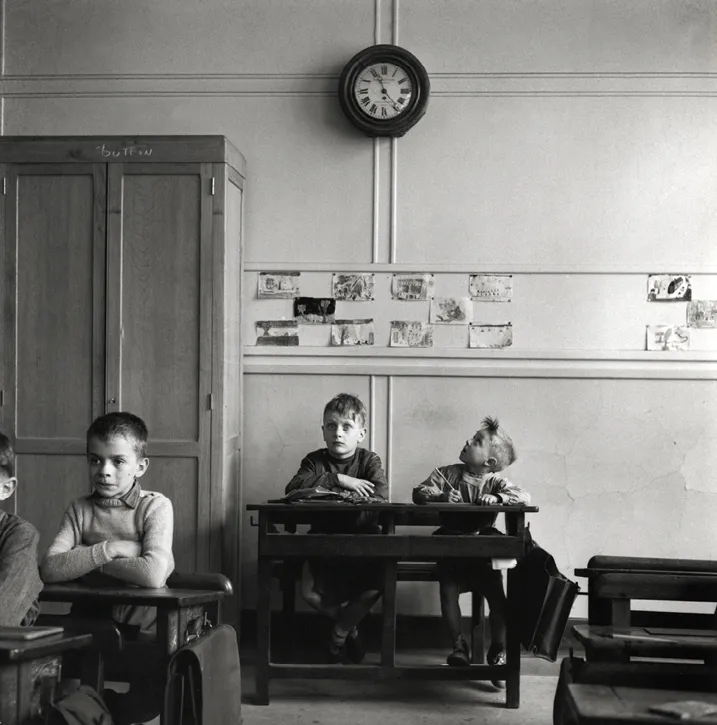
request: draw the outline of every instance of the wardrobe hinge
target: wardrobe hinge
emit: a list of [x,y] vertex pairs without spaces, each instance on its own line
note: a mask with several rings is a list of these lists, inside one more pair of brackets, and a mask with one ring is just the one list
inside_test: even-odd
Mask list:
[[0,390],[0,407],[3,407],[4,405],[4,390]]
[[211,182],[210,191],[211,195],[214,195],[215,193],[215,177],[213,177],[211,178]]
[[2,191],[3,195],[6,195],[7,193],[7,179],[5,178],[3,178]]
[[208,408],[210,411],[214,409],[214,397],[212,393],[211,392],[208,396]]

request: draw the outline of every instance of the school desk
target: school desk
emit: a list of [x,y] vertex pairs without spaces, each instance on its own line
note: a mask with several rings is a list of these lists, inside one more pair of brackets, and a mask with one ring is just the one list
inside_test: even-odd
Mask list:
[[[502,666],[478,664],[465,667],[450,667],[446,665],[396,666],[395,657],[397,564],[403,561],[434,561],[439,559],[494,558],[522,558],[526,545],[525,514],[539,511],[535,506],[479,506],[472,504],[336,503],[269,503],[247,505],[247,511],[258,512],[257,599],[257,647],[256,692],[257,704],[269,704],[269,679],[275,678],[402,679],[488,680],[501,679],[506,681],[506,707],[519,707],[520,644],[518,628],[514,624],[518,593],[512,570],[508,570],[508,591],[507,664]],[[322,556],[364,557],[374,559],[384,567],[384,589],[382,601],[382,637],[380,665],[317,665],[272,663],[270,656],[270,600],[272,562]],[[453,536],[434,536],[405,531],[401,527],[437,527],[440,512],[468,514],[504,513],[507,535]],[[352,516],[362,511],[377,513],[381,534],[295,534],[297,524],[311,524],[317,515]]]
[[[213,625],[221,623],[221,603],[226,591],[215,589],[144,588],[128,586],[108,587],[90,586],[75,582],[45,585],[39,597],[41,601],[76,603],[92,606],[123,605],[151,606],[157,608],[157,625],[156,638],[151,644],[151,656],[144,658],[143,653],[148,653],[147,642],[128,643],[123,650],[128,657],[133,650],[137,651],[136,668],[141,671],[144,666],[165,668],[171,655],[184,645],[193,634],[207,622]],[[98,682],[102,681],[102,671],[104,664],[100,653]]]
[[[579,684],[569,684],[568,689],[568,722],[578,725],[625,725],[632,723],[643,725],[664,725],[671,722],[681,722],[678,718],[662,714],[650,712],[650,708],[657,705],[694,700],[708,703],[717,706],[717,694],[704,692],[685,691]],[[702,725],[717,725],[717,713],[688,721]]]
[[[31,640],[8,639],[0,638],[0,724],[5,725],[28,725],[42,721],[46,711],[53,699],[55,688],[61,677],[63,653],[89,647],[92,642],[92,634],[70,634],[66,632]],[[28,632],[35,628],[29,627]]]

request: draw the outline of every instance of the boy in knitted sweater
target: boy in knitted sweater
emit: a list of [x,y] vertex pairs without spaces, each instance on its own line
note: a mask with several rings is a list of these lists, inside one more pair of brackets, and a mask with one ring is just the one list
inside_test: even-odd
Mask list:
[[[97,418],[87,431],[87,455],[92,493],[73,501],[64,513],[59,529],[42,562],[39,574],[46,583],[81,579],[96,585],[124,583],[149,588],[163,587],[174,566],[172,551],[173,525],[173,509],[170,500],[162,494],[141,489],[139,479],[146,473],[149,463],[146,453],[148,431],[142,419],[130,413],[116,411]],[[74,605],[72,615],[100,618],[110,617],[121,625],[133,625],[129,630],[151,630],[156,622],[156,608],[143,606],[115,605],[110,611],[86,610]],[[136,704],[151,701],[155,710],[155,698],[140,692],[149,683],[138,682],[130,686],[130,695],[138,695],[119,707],[112,707],[111,695],[107,698],[115,723],[121,725],[151,718],[137,716],[133,709]]]

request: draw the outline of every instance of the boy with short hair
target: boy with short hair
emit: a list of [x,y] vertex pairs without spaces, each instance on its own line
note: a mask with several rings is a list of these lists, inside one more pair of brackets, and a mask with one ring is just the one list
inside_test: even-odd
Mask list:
[[[385,474],[378,454],[358,446],[366,436],[367,409],[356,395],[342,393],[331,399],[324,408],[322,430],[326,447],[312,452],[305,456],[298,471],[286,487],[286,494],[301,489],[321,487],[340,492],[349,492],[353,498],[361,500],[388,500],[388,488]],[[302,572],[301,594],[311,606],[334,621],[328,652],[329,662],[347,662],[360,663],[366,655],[356,627],[381,596],[383,584],[383,568],[368,560],[345,558],[317,558],[305,562]],[[314,523],[310,533],[378,533],[377,516],[366,512],[353,515],[343,514],[337,517],[327,515]]]
[[[512,440],[500,426],[497,419],[485,417],[481,427],[471,439],[467,440],[459,456],[461,463],[436,468],[427,479],[413,489],[413,502],[419,504],[431,502],[469,503],[488,505],[530,504],[530,495],[498,473],[514,462],[516,455]],[[500,568],[494,568],[490,560],[449,561],[439,562],[439,571],[441,610],[452,637],[453,649],[446,662],[452,666],[468,666],[471,661],[468,643],[462,633],[459,594],[468,591],[479,591],[487,599],[490,609],[491,644],[487,655],[488,663],[494,665],[505,664],[505,621],[507,606]],[[497,513],[486,513],[485,517],[465,516],[458,513],[441,514],[442,526],[434,533],[457,535],[483,533],[500,533],[494,527]],[[494,680],[493,685],[500,686],[499,682]]]
[[[0,626],[28,626],[33,624],[37,617],[39,610],[38,596],[43,586],[38,572],[37,553],[39,534],[34,526],[20,517],[0,509]],[[10,440],[0,432],[0,501],[8,499],[15,491],[17,484],[15,473],[15,455]]]
[[[173,508],[170,500],[161,493],[142,490],[138,480],[146,473],[149,463],[146,453],[148,434],[144,420],[128,412],[113,412],[97,418],[87,430],[87,457],[93,493],[73,501],[65,512],[58,531],[39,569],[44,582],[63,582],[82,578],[95,584],[110,584],[118,579],[130,584],[150,588],[163,587],[174,568],[172,549],[173,527]],[[123,696],[108,690],[103,693],[117,725],[152,719],[159,712],[158,693],[152,689],[155,684],[145,678],[130,683],[130,693]],[[117,623],[141,630],[151,630],[156,622],[156,608],[147,606],[117,605],[107,611],[88,610],[73,605],[72,613],[94,618],[111,618]]]

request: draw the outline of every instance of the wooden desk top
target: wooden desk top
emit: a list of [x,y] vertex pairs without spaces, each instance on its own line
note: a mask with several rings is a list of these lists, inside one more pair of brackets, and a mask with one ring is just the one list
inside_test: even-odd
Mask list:
[[299,502],[287,503],[276,501],[269,501],[265,503],[246,504],[247,511],[284,512],[288,513],[295,512],[320,512],[364,511],[420,514],[427,511],[464,514],[473,512],[477,514],[492,513],[532,513],[540,511],[537,506],[515,505],[511,506],[495,505],[479,505],[468,503],[434,503],[420,504],[385,502],[357,503],[340,501],[324,502]]
[[128,604],[154,606],[160,609],[171,609],[198,605],[219,600],[226,594],[220,590],[178,589],[164,587],[154,589],[128,586],[122,587],[91,586],[74,582],[55,584],[46,584],[38,597],[42,601],[67,602],[71,603],[92,600],[109,600],[114,604]]
[[51,635],[33,640],[0,640],[0,664],[6,664],[14,662],[24,661],[50,655],[54,655],[67,650],[84,648],[90,646],[93,638],[91,634],[80,634],[63,632],[62,634]]
[[[577,723],[596,725],[622,725],[626,723],[638,723],[642,725],[662,725],[680,720],[661,714],[651,713],[647,710],[653,705],[690,700],[696,700],[717,705],[717,694],[702,692],[664,690],[618,687],[599,685],[570,684],[568,688],[571,701],[577,716]],[[717,725],[717,714],[689,721],[707,725]]]

